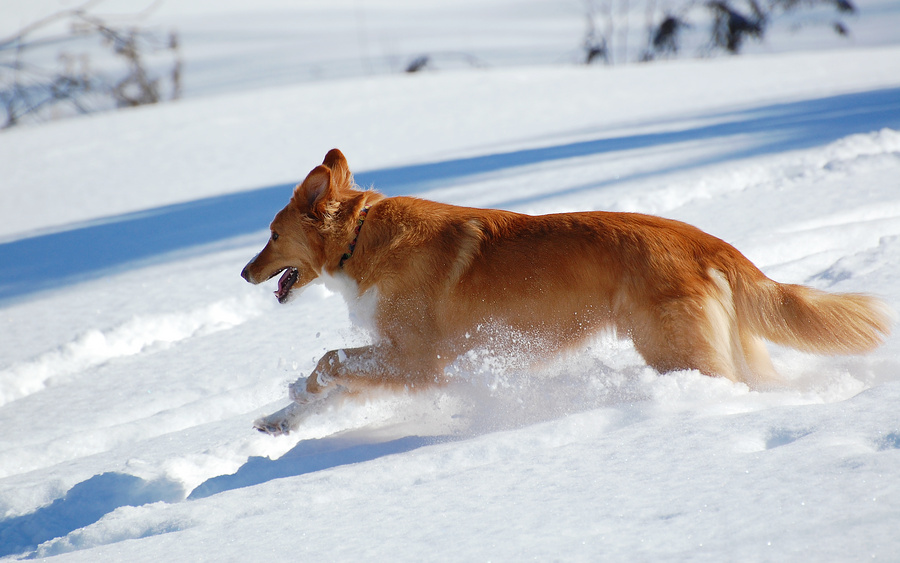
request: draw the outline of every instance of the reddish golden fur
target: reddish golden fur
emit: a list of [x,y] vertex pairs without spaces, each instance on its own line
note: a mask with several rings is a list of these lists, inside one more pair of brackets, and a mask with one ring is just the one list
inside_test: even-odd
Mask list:
[[[358,297],[375,290],[377,299],[374,315],[375,344],[362,348],[329,352],[294,396],[300,403],[309,402],[337,384],[352,391],[370,385],[419,387],[443,382],[443,368],[461,354],[476,347],[489,347],[494,327],[529,336],[547,355],[577,345],[604,328],[632,339],[639,354],[659,372],[694,368],[705,374],[755,384],[776,377],[762,339],[816,353],[858,353],[876,348],[890,331],[890,313],[880,301],[866,295],[839,295],[771,281],[734,247],[685,223],[633,213],[593,212],[530,216],[505,211],[465,208],[406,197],[387,198],[374,191],[356,191],[344,156],[335,149],[296,189],[290,202],[272,221],[273,237],[241,274],[251,283],[263,282],[290,266],[299,270],[298,288],[324,273],[354,280]],[[352,257],[338,267],[353,238],[358,216],[364,205],[371,205]],[[260,429],[276,432],[290,428],[274,429],[264,421]]]

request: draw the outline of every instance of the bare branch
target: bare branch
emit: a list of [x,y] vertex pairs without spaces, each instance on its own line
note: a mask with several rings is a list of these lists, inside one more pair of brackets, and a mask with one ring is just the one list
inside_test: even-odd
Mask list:
[[[108,19],[89,12],[103,0],[90,0],[75,8],[60,11],[30,24],[0,44],[0,57],[4,50],[15,49],[10,60],[0,60],[0,109],[5,110],[6,118],[3,128],[18,124],[26,115],[35,120],[47,116],[48,108],[61,106],[77,113],[86,113],[112,107],[125,107],[155,103],[162,100],[161,89],[162,76],[155,76],[148,71],[147,55],[165,50],[172,54],[172,71],[165,77],[172,82],[171,99],[180,96],[182,66],[177,32],[170,31],[161,38],[134,25],[133,21],[148,18],[162,3],[157,0],[141,11],[124,18],[130,22],[128,26],[112,25]],[[87,53],[78,56],[63,52],[57,57],[58,67],[52,70],[27,62],[26,56],[35,49],[92,37],[98,37],[124,64],[124,70],[101,73],[92,72]],[[68,35],[45,36],[36,40],[28,40],[29,35],[40,29],[61,21],[73,22]]]

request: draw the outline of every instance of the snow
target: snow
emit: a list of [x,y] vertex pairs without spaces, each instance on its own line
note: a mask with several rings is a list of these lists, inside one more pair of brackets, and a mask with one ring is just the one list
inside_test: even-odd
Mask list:
[[[840,48],[820,38],[793,52],[782,34],[745,56],[591,68],[569,65],[560,28],[582,30],[581,7],[533,1],[508,23],[498,16],[466,29],[463,22],[510,9],[505,2],[467,2],[451,13],[445,4],[392,2],[294,3],[269,0],[249,14],[242,3],[166,3],[158,20],[185,29],[185,56],[198,66],[186,98],[175,103],[20,127],[0,133],[0,556],[65,561],[300,560],[896,560],[900,554],[900,342],[895,336],[869,356],[819,357],[771,346],[784,385],[763,391],[687,371],[661,375],[644,365],[630,343],[602,334],[587,349],[538,368],[476,350],[453,364],[448,389],[340,405],[311,417],[297,433],[275,439],[252,431],[252,420],[286,406],[287,385],[310,371],[324,351],[366,343],[368,334],[352,325],[341,293],[317,283],[284,307],[272,296],[273,282],[251,287],[238,274],[266,239],[268,221],[288,199],[291,187],[335,145],[344,151],[361,185],[459,204],[499,207],[530,213],[599,209],[646,212],[684,220],[732,243],[773,278],[832,291],[874,293],[898,309],[900,264],[900,49],[896,2],[860,3],[859,29],[882,31]],[[242,39],[251,53],[283,53],[276,34],[265,42],[267,25],[283,33],[308,16],[319,34],[346,37],[335,75],[256,78],[239,59],[233,72],[223,71],[236,46],[227,33],[249,21]],[[496,56],[490,68],[456,68],[410,76],[386,72],[387,56],[375,55],[385,21],[396,21],[396,58],[432,45]],[[356,19],[364,7],[371,70],[360,62]],[[545,34],[533,52],[512,56],[523,30]],[[399,14],[409,9],[429,22],[422,39]],[[327,68],[331,59],[307,50],[302,57]],[[49,3],[20,2],[17,15]]]

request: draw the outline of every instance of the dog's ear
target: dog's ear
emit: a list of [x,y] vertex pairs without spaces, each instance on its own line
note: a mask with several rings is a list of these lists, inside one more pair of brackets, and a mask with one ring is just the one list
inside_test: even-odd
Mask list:
[[332,178],[334,186],[339,190],[350,188],[352,181],[352,176],[346,158],[339,149],[334,148],[327,153],[322,164],[332,170]]
[[346,159],[342,152],[336,148],[332,148],[326,155],[322,164],[332,169],[341,166],[344,168],[348,168]]
[[334,189],[331,170],[327,166],[321,165],[311,171],[306,178],[295,190],[294,196],[301,208],[305,206],[306,213],[320,220],[324,215],[328,203],[334,199]]

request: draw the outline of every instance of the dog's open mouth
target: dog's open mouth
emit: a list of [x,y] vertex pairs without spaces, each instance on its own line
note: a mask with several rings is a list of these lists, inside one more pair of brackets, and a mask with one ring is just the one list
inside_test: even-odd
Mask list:
[[277,290],[274,292],[278,300],[282,304],[286,302],[290,293],[292,287],[298,279],[299,275],[298,269],[293,267],[288,267],[279,280]]

